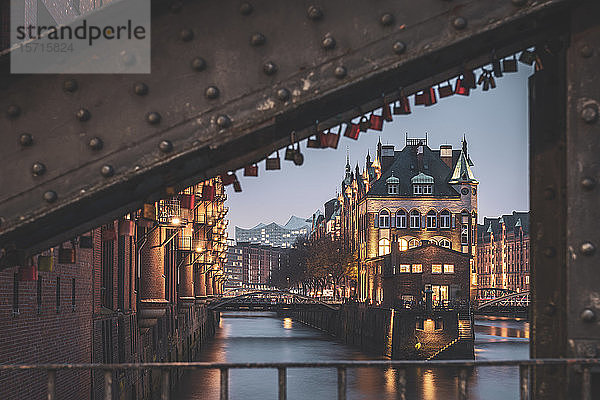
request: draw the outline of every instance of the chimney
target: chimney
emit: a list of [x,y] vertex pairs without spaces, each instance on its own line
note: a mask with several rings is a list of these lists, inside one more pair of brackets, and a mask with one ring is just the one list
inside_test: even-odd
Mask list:
[[381,151],[381,163],[382,171],[385,171],[389,169],[394,162],[395,154],[395,149],[394,145],[383,145]]
[[452,168],[452,146],[450,145],[441,145],[440,148],[440,157],[443,162],[450,168]]

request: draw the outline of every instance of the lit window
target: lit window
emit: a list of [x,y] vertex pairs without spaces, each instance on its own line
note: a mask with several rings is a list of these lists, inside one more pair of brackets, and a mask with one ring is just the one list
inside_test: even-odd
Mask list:
[[447,239],[441,239],[439,243],[440,246],[443,247],[451,249],[451,242]]
[[442,265],[440,264],[433,264],[432,267],[432,274],[441,274],[442,272]]
[[408,241],[405,239],[399,239],[398,244],[399,242],[399,251],[406,251],[408,248]]
[[420,228],[421,215],[419,211],[417,210],[412,210],[410,214],[410,228],[416,229]]
[[410,265],[406,264],[401,264],[400,267],[400,273],[410,273]]
[[452,264],[444,264],[444,273],[447,274],[453,274],[454,272],[454,265]]
[[407,226],[407,216],[405,211],[403,210],[399,210],[396,214],[396,227],[399,228],[406,228]]
[[432,228],[436,228],[437,224],[437,216],[435,211],[432,210],[427,213],[427,228],[434,229]]
[[422,273],[422,264],[413,264],[412,267],[412,272],[415,273]]
[[451,218],[450,212],[447,210],[443,210],[440,214],[440,228],[450,228]]
[[411,239],[408,244],[408,248],[411,249],[420,246],[420,240],[416,239]]
[[379,253],[378,251],[379,256],[382,256],[390,253],[390,242],[388,239],[384,238],[379,241]]

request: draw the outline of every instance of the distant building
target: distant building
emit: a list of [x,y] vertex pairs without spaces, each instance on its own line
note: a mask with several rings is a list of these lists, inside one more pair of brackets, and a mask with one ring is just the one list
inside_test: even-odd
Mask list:
[[[473,164],[469,156],[466,139],[462,143],[461,149],[454,149],[449,145],[443,145],[438,149],[431,149],[427,143],[427,138],[407,138],[403,150],[396,150],[394,146],[379,143],[374,161],[367,154],[365,167],[362,173],[357,165],[353,172],[348,159],[342,186],[341,235],[358,258],[358,300],[370,303],[382,303],[385,298],[380,260],[394,249],[401,253],[423,246],[423,250],[415,253],[424,258],[422,262],[414,261],[414,265],[422,265],[422,273],[418,268],[413,272],[411,261],[410,274],[423,274],[434,264],[458,264],[456,252],[464,254],[469,262],[469,275],[453,274],[446,284],[437,279],[430,282],[423,277],[412,281],[415,285],[411,289],[393,290],[392,296],[420,296],[428,285],[437,285],[439,301],[452,301],[453,285],[466,286],[470,289],[462,289],[462,297],[474,296],[477,282],[475,270],[477,214],[477,191],[478,183],[471,169]],[[397,276],[393,281],[406,281],[407,271],[396,271]],[[449,252],[440,251],[439,247],[454,250]],[[400,253],[399,258],[406,257]]]
[[238,244],[231,248],[237,258],[241,253],[242,286],[270,285],[271,276],[272,272],[279,269],[283,259],[287,256],[286,251],[279,247],[275,247],[249,243],[244,243],[238,242]]
[[243,283],[243,262],[242,249],[236,246],[234,239],[227,239],[227,258],[224,267],[224,272],[226,279],[223,289],[228,290],[242,287]]
[[284,226],[279,225],[273,222],[268,225],[261,223],[252,228],[248,229],[241,228],[237,226],[235,228],[236,243],[246,243],[259,244],[273,247],[288,248],[292,247],[298,236],[307,236],[310,232],[312,219],[305,219],[294,216],[292,216]]
[[480,288],[498,288],[507,289],[519,292],[529,290],[530,286],[530,272],[529,253],[530,249],[529,230],[529,212],[512,212],[514,213],[494,218],[484,218],[483,224],[478,225],[477,260],[478,284]]

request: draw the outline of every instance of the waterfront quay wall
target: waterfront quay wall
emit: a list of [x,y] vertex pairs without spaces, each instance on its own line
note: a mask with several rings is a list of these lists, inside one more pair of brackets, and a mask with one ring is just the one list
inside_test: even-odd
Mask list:
[[[426,359],[435,355],[435,359],[468,359],[473,358],[473,337],[459,339],[459,314],[455,311],[431,311],[427,312],[402,309],[395,309],[357,305],[342,305],[338,311],[317,305],[306,305],[295,309],[281,312],[339,339],[348,344],[359,347],[368,352],[394,359]],[[440,353],[447,344],[456,342]]]

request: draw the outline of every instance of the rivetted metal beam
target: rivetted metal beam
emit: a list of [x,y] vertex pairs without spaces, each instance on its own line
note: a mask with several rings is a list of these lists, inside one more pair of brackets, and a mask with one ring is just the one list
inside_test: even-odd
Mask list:
[[453,1],[431,0],[380,0],[375,3],[356,0],[330,0],[321,2],[253,0],[247,3],[228,2],[153,2],[151,75],[58,75],[18,76],[0,75],[0,158],[3,162],[0,177],[0,249],[21,249],[32,254],[139,207],[145,201],[151,201],[203,179],[260,160],[288,142],[292,129],[300,139],[308,137],[318,123],[319,129],[333,126],[382,105],[382,95],[394,100],[402,86],[406,95],[459,74],[462,66],[473,67],[488,63],[493,50],[499,58],[531,45],[547,32],[563,28],[563,10],[572,3],[567,0],[485,0]]

